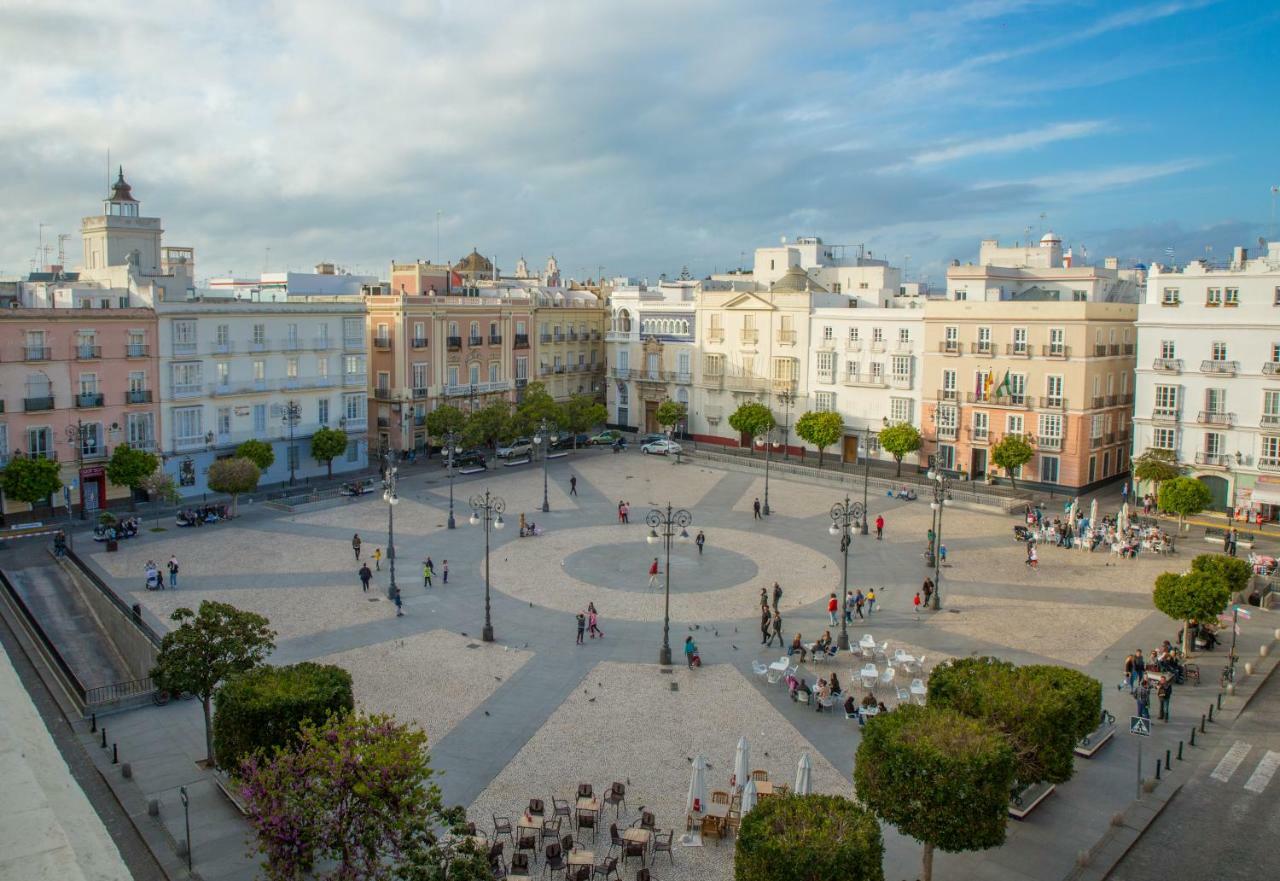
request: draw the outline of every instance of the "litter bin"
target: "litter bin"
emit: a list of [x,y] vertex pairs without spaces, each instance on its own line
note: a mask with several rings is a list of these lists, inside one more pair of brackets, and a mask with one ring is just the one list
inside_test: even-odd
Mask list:
[[106,543],[106,548],[107,552],[114,552],[118,551],[118,541],[113,539],[109,539]]

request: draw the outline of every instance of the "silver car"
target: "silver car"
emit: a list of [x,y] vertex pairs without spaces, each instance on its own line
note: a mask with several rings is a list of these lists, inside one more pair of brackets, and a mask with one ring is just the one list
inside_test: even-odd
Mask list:
[[496,456],[503,459],[524,457],[532,454],[533,444],[531,439],[527,438],[518,438],[507,445],[499,447],[496,451]]
[[641,452],[647,454],[667,455],[668,454],[677,454],[682,452],[682,448],[678,443],[665,439],[652,441],[641,446]]

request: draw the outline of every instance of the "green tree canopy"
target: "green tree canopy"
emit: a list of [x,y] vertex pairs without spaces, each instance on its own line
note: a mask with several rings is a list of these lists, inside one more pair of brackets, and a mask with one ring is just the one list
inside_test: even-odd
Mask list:
[[1212,501],[1212,494],[1206,485],[1196,478],[1183,476],[1167,480],[1161,483],[1158,495],[1159,509],[1178,515],[1180,531],[1184,525],[1185,517],[1197,514],[1209,507]]
[[670,431],[686,419],[686,406],[678,402],[666,400],[659,405],[655,414],[655,419],[658,425]]
[[563,416],[562,410],[542,382],[533,382],[526,387],[523,400],[517,405],[511,428],[516,436],[532,436],[539,428],[544,418],[553,429],[561,427]]
[[1160,484],[1168,480],[1181,476],[1183,468],[1177,464],[1176,455],[1173,451],[1155,448],[1150,448],[1132,461],[1133,476],[1139,480],[1152,483],[1158,496]]
[[332,477],[332,460],[345,452],[348,445],[348,435],[343,431],[325,426],[320,428],[311,437],[311,455],[316,461],[326,464],[329,477]]
[[33,505],[43,502],[62,487],[62,483],[57,462],[50,459],[15,455],[0,474],[0,485],[8,498]]
[[1249,588],[1253,574],[1252,566],[1245,560],[1217,553],[1207,553],[1196,556],[1191,562],[1191,571],[1201,571],[1213,573],[1221,577],[1232,594],[1241,593]]
[[238,494],[252,491],[257,487],[261,474],[258,466],[250,459],[243,457],[233,457],[214,461],[209,467],[207,477],[207,485],[214,491],[231,495],[233,514],[238,511]]
[[1231,595],[1231,585],[1222,570],[1193,569],[1185,574],[1164,573],[1156,577],[1153,592],[1153,604],[1160,611],[1170,617],[1183,623],[1182,649],[1185,656],[1189,646],[1188,621],[1193,620],[1200,622],[1211,621],[1228,606]]
[[492,446],[501,440],[515,435],[511,427],[512,419],[510,405],[506,400],[497,400],[470,414],[463,429],[464,441],[468,446]]
[[[147,477],[156,471],[160,461],[155,455],[147,451],[133,447],[124,442],[115,448],[106,467],[106,476],[113,485],[127,487],[132,491],[140,488]],[[134,498],[131,492],[130,499],[130,510],[134,509]]]
[[904,456],[920,449],[922,442],[921,434],[915,426],[907,422],[900,422],[884,427],[879,433],[879,442],[881,447],[893,456],[897,464],[897,476],[901,475],[901,466]]
[[577,445],[577,434],[588,432],[605,423],[608,417],[607,407],[588,394],[574,394],[562,407],[562,423],[565,429],[573,433],[575,450]]
[[147,492],[149,500],[154,503],[158,530],[159,503],[174,504],[181,498],[174,478],[158,466],[153,472],[143,479],[140,485],[143,490]]
[[805,796],[789,795],[765,799],[743,817],[735,846],[734,863],[734,881],[826,881],[831,878],[846,881],[883,881],[883,843],[879,825],[870,811],[843,796],[814,794]]
[[819,453],[818,468],[822,467],[825,449],[838,442],[843,435],[843,419],[838,413],[827,411],[810,411],[801,415],[795,422],[795,433],[804,440],[817,448]]
[[274,648],[275,634],[265,617],[220,602],[202,601],[197,613],[186,607],[175,609],[170,618],[180,626],[164,635],[151,676],[157,687],[173,692],[185,692],[197,696],[202,702],[205,726],[207,761],[212,762],[214,758],[211,719],[211,699],[219,684],[234,675],[246,672],[260,663]]
[[[728,418],[729,425],[736,431],[749,435],[752,439],[764,435],[776,425],[776,421],[770,409],[764,404],[757,401],[746,401],[740,404],[737,408]],[[754,444],[748,450],[753,452]]]
[[1022,435],[1009,433],[1000,439],[991,450],[991,460],[997,466],[1005,469],[1012,485],[1016,487],[1015,471],[1023,465],[1030,461],[1033,455],[1032,447],[1026,437]]
[[1004,738],[988,726],[947,708],[906,705],[868,720],[855,758],[854,781],[858,799],[883,821],[896,827],[902,834],[923,842],[923,881],[931,881],[934,848],[949,852],[985,849],[1004,843],[1008,804],[1015,771],[1014,753]]
[[268,471],[275,460],[274,448],[270,443],[259,439],[251,439],[243,442],[238,446],[235,452],[236,457],[250,459],[262,473]]
[[466,424],[466,416],[461,409],[451,405],[441,405],[426,415],[426,428],[432,438],[443,443],[443,438],[451,432],[461,434]]

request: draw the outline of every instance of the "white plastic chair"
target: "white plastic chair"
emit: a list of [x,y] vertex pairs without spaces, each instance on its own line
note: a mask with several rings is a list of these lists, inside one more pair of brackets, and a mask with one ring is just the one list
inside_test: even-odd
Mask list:
[[911,698],[920,705],[924,705],[927,694],[927,689],[922,679],[917,678],[912,680],[909,691]]
[[899,704],[905,704],[910,702],[911,698],[911,693],[906,689],[900,686],[896,687],[896,693]]
[[760,661],[753,661],[752,665],[753,673],[758,676],[766,676],[769,670],[769,666]]
[[881,674],[879,678],[879,683],[883,686],[890,686],[893,684],[896,674],[896,670],[891,666],[887,666]]
[[879,676],[879,671],[875,664],[865,664],[861,670],[860,677],[863,688],[869,690],[874,687]]
[[888,648],[889,644],[887,640],[875,648],[875,655],[880,658],[884,658],[888,661]]

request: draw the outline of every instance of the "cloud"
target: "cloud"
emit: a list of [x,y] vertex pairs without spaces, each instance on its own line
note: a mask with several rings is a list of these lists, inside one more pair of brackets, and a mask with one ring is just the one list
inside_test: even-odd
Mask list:
[[1061,141],[1085,137],[1099,132],[1103,127],[1101,120],[1050,124],[1040,128],[991,137],[954,142],[915,154],[909,160],[886,167],[881,172],[898,172],[909,168],[938,165],[979,156],[1015,153]]

